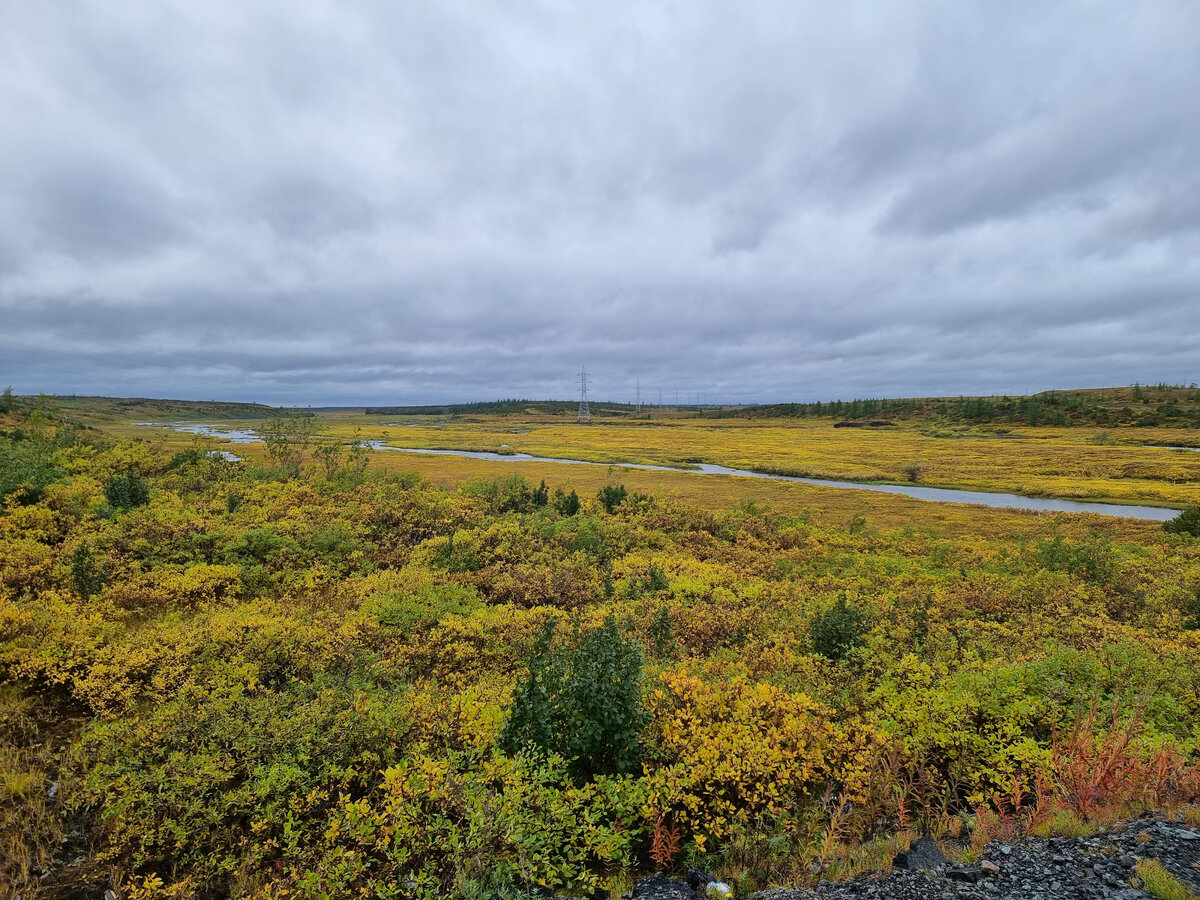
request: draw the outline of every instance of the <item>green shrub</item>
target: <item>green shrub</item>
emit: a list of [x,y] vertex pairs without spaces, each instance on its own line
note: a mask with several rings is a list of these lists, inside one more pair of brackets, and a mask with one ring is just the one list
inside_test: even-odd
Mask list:
[[12,440],[0,437],[0,502],[13,493],[24,503],[33,503],[37,501],[46,487],[62,478],[64,473],[52,463],[49,454],[51,448],[42,443],[29,440]]
[[617,507],[621,505],[625,500],[627,496],[627,491],[624,485],[620,484],[616,485],[609,484],[602,487],[598,493],[598,498],[601,503],[609,514],[614,513]]
[[568,761],[569,773],[579,782],[598,776],[634,772],[640,762],[640,735],[648,720],[641,699],[642,648],[636,642],[624,639],[610,615],[599,628],[578,632],[575,647],[554,643],[555,619],[549,620],[538,639],[525,681],[516,687],[509,717],[498,744],[509,755],[531,748],[545,754],[558,754]]
[[1186,508],[1176,517],[1163,523],[1163,530],[1169,533],[1182,534],[1193,536],[1200,536],[1200,506],[1191,506]]
[[484,500],[493,514],[509,512],[528,513],[537,505],[534,490],[530,488],[523,476],[516,474],[507,477],[492,479],[478,478],[470,482],[461,489],[469,496],[477,497]]
[[144,505],[149,502],[149,488],[145,481],[135,472],[131,471],[111,476],[105,483],[104,492],[108,504],[115,509],[122,510],[128,510]]
[[861,628],[864,613],[848,603],[844,594],[840,594],[835,604],[828,610],[815,617],[810,624],[810,636],[814,652],[835,661],[842,661],[849,655],[850,651],[862,643]]
[[260,870],[304,856],[325,834],[329,812],[342,796],[362,796],[377,783],[380,771],[398,760],[396,733],[404,733],[406,709],[395,695],[343,679],[325,676],[313,683],[293,682],[280,691],[247,691],[232,682],[203,686],[139,715],[90,725],[78,746],[83,773],[79,801],[104,810],[94,837],[108,859],[119,860],[131,869],[190,873],[222,889],[241,872]]
[[568,495],[562,488],[556,488],[553,503],[555,509],[560,515],[567,516],[574,516],[580,511],[580,499],[575,489],[572,489]]
[[382,626],[395,629],[406,634],[424,630],[436,624],[447,615],[467,615],[485,607],[473,587],[450,584],[436,585],[422,585],[412,591],[401,594],[384,593],[370,596],[362,605],[362,611],[375,618]]

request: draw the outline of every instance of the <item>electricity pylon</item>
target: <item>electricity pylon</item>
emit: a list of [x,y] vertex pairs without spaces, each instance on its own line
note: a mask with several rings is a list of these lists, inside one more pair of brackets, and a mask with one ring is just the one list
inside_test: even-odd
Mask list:
[[587,395],[587,390],[588,376],[586,372],[586,366],[582,366],[578,379],[580,387],[580,399],[577,422],[590,424],[591,420],[590,411]]

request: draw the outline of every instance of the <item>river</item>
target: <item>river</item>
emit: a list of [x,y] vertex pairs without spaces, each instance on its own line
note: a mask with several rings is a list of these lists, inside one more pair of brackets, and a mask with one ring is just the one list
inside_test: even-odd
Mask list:
[[[504,454],[482,451],[428,449],[390,446],[383,439],[365,442],[374,450],[434,455],[445,455],[505,462],[544,462],[564,464],[610,466],[617,468],[672,472],[685,474],[734,476],[802,483],[837,488],[872,491],[899,495],[923,500],[1035,511],[1083,513],[1162,521],[1174,518],[1181,510],[1170,508],[1042,498],[1004,493],[906,485],[878,484],[771,474],[704,463],[686,469],[649,464],[603,463],[565,458],[541,457],[523,453]],[[181,432],[211,436],[237,444],[255,443],[262,439],[253,429],[233,429],[220,425],[141,422],[136,425],[168,428]],[[237,459],[236,455],[221,451],[228,458]],[[1197,449],[1193,448],[1163,448],[1168,449]]]
[[613,467],[704,475],[724,475],[803,483],[828,487],[873,491],[900,495],[925,500],[1037,511],[1076,512],[1162,521],[1174,518],[1181,511],[1169,508],[1041,498],[1013,494],[905,485],[877,484],[770,474],[732,468],[714,464],[698,464],[694,468],[684,469],[649,464],[603,463],[563,458],[540,457],[522,453],[503,454],[483,451],[447,450],[396,447],[387,445],[384,441],[368,441],[372,449],[422,454],[446,455],[498,461],[548,462],[565,464],[614,466]]

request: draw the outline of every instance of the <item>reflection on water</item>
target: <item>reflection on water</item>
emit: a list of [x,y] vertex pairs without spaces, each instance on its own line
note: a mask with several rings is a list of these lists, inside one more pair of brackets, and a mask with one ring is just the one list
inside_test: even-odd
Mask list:
[[[699,464],[688,470],[659,465],[619,463],[612,466],[622,468],[713,475],[730,475],[896,494],[925,500],[1037,511],[1078,512],[1161,521],[1173,518],[1180,512],[1176,509],[1031,497],[1012,494],[925,487],[910,485],[873,484],[761,473],[711,464]],[[374,449],[425,454],[446,455],[501,461],[526,461],[589,465],[611,465],[573,459],[540,457],[522,453],[503,454],[481,451],[420,449],[389,446],[383,441],[369,441],[369,445]]]
[[[261,439],[257,432],[250,429],[230,429],[222,425],[209,425],[194,423],[167,423],[139,422],[134,425],[146,427],[163,427],[180,432],[215,437],[236,444],[247,444],[257,442]],[[240,462],[244,458],[228,450],[213,450],[210,455],[218,455],[221,459],[231,462]]]
[[220,424],[212,425],[193,423],[167,423],[139,422],[134,425],[149,427],[164,427],[179,432],[215,437],[236,444],[248,444],[262,441],[260,435],[252,429],[234,429]]

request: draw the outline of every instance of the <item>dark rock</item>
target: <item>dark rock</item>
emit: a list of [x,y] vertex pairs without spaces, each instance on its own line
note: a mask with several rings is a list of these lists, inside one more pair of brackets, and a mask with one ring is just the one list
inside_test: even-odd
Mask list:
[[685,883],[672,880],[661,873],[656,873],[654,876],[640,880],[635,884],[632,895],[635,900],[695,900],[697,893]]
[[701,870],[690,870],[687,874],[686,880],[689,887],[694,891],[698,893],[703,892],[708,883],[719,880],[715,876],[708,872]]
[[948,864],[948,860],[933,839],[926,837],[922,837],[913,842],[908,851],[899,853],[895,858],[893,864],[895,868],[913,871],[926,870],[939,870],[945,868]]
[[946,875],[950,880],[969,884],[976,884],[981,880],[982,876],[981,870],[977,868],[965,867],[955,867],[947,870]]

